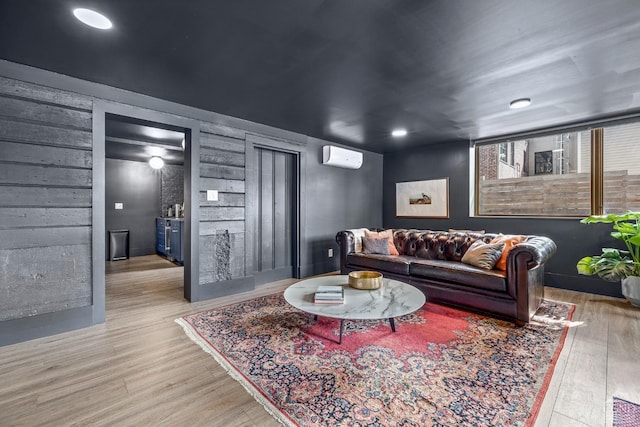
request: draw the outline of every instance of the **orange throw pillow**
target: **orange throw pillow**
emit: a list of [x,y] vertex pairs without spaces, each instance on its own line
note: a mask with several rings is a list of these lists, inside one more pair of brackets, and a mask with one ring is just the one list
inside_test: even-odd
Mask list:
[[516,244],[524,242],[527,238],[526,236],[518,235],[500,235],[491,240],[491,244],[499,243],[503,243],[505,246],[500,259],[495,263],[495,269],[506,270],[507,266],[506,267],[507,257],[509,252],[512,248]]
[[394,244],[393,237],[393,229],[389,229],[381,232],[374,232],[365,230],[365,237],[374,238],[383,238],[383,237],[388,239],[389,251],[389,255],[400,255]]

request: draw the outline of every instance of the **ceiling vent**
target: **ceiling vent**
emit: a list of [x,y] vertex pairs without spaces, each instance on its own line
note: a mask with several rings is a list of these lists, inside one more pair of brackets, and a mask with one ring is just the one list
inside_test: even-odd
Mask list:
[[338,167],[353,169],[358,169],[362,166],[363,160],[363,153],[334,146],[327,145],[323,147],[323,164]]

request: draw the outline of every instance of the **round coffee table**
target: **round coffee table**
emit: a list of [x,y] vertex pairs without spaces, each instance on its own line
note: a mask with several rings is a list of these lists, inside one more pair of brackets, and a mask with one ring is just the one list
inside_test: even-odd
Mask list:
[[[395,332],[394,318],[414,312],[425,304],[426,298],[423,292],[413,286],[403,282],[383,277],[383,284],[378,290],[362,290],[351,288],[348,284],[348,276],[342,275],[340,276],[324,276],[303,280],[292,285],[285,290],[284,295],[285,300],[292,306],[303,311],[314,315],[340,319],[340,344],[342,339],[344,320],[371,320],[388,319],[393,332]],[[314,304],[314,295],[319,285],[336,285],[344,287],[344,304]]]

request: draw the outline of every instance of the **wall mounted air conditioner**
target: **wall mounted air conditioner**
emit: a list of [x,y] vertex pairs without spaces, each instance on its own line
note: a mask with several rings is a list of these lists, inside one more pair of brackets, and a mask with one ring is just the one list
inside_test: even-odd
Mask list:
[[323,146],[323,164],[338,167],[353,169],[358,169],[362,166],[363,160],[363,153],[338,147],[329,145]]

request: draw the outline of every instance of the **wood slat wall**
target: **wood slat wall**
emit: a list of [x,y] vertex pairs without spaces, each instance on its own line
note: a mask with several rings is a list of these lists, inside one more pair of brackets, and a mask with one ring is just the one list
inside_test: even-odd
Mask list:
[[73,308],[88,306],[92,304],[91,258],[92,102],[90,98],[45,87],[0,77],[0,278],[0,321],[9,320]]
[[[247,276],[245,269],[245,135],[243,130],[201,122],[200,145],[200,190],[199,194],[200,208],[199,241],[200,259],[199,283],[203,285]],[[219,201],[207,201],[206,190],[217,190]]]

